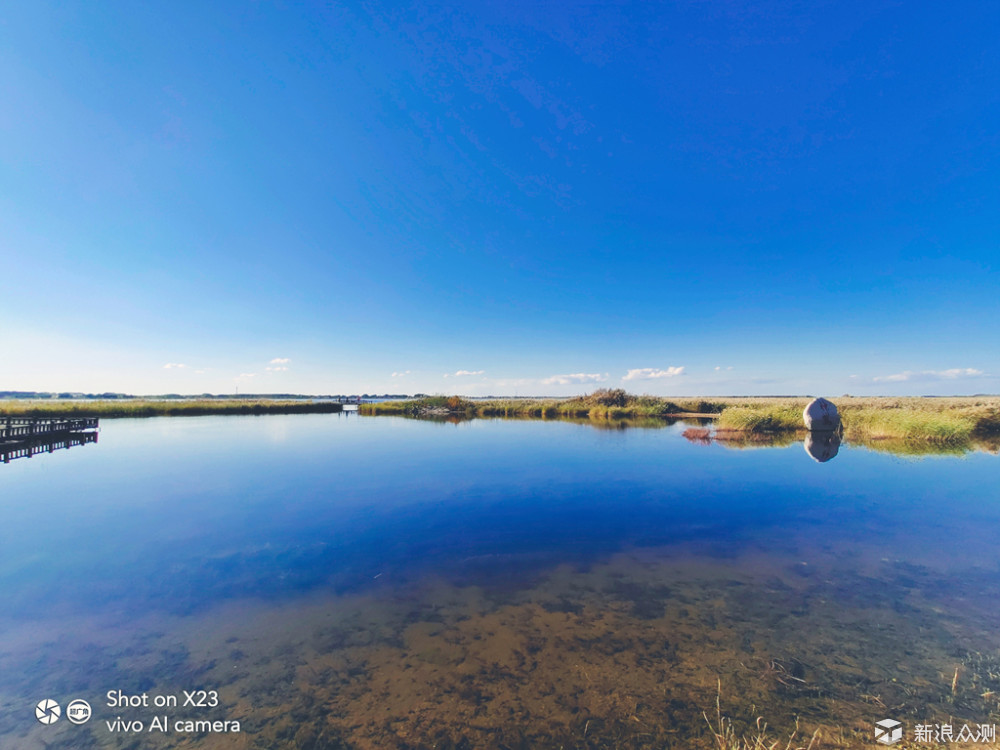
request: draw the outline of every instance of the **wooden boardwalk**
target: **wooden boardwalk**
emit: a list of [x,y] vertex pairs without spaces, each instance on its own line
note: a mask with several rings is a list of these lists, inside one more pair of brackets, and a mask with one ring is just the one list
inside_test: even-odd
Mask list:
[[38,453],[47,452],[93,442],[97,442],[99,419],[94,417],[78,418],[0,417],[0,462],[7,463],[13,459],[30,457]]
[[48,418],[26,417],[0,417],[0,443],[31,440],[37,438],[76,432],[81,432],[98,428],[98,418]]

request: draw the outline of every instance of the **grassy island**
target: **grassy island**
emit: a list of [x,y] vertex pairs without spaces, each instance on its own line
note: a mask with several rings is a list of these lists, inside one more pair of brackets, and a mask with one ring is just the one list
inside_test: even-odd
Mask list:
[[499,399],[471,400],[456,396],[435,396],[405,401],[391,401],[361,405],[360,412],[367,415],[442,416],[462,416],[470,418],[487,418],[498,417],[552,419],[637,419],[655,417],[664,418],[690,416],[717,416],[723,409],[721,402],[700,399],[675,401],[653,396],[636,396],[619,389],[614,390],[602,389],[588,395],[566,399]]
[[[661,397],[633,395],[619,389],[603,389],[588,395],[567,399],[516,399],[472,400],[459,397],[438,396],[406,401],[395,401],[361,405],[360,412],[369,415],[397,415],[428,418],[516,418],[614,420],[699,417],[713,420],[716,433],[749,434],[791,434],[805,431],[802,414],[808,398],[735,397],[673,400]],[[883,397],[854,398],[848,396],[833,400],[841,413],[845,439],[861,441],[886,440],[922,440],[945,444],[965,442],[975,438],[1000,434],[1000,397],[897,398]]]

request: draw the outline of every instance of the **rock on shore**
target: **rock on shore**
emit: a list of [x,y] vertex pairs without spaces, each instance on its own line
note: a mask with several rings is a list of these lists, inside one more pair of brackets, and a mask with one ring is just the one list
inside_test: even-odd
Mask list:
[[836,406],[825,398],[816,398],[806,406],[803,412],[803,418],[807,429],[811,431],[833,431],[840,428],[840,417]]

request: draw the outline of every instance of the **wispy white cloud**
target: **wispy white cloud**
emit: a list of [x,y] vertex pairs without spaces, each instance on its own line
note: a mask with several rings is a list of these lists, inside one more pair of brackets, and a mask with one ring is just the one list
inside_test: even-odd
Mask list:
[[608,374],[601,375],[601,374],[576,373],[572,374],[555,375],[542,380],[541,383],[545,385],[562,385],[603,382],[607,380]]
[[448,373],[444,374],[444,378],[451,377],[456,377],[469,376],[482,375],[486,372],[483,370],[477,370],[473,371],[472,370],[464,370],[459,370],[454,373]]
[[247,379],[252,378],[256,376],[256,373],[242,373],[235,379]]
[[732,371],[734,369],[733,366],[729,366],[725,368],[722,368],[721,366],[718,366],[714,367],[715,372],[716,371],[720,371],[724,369],[728,371]]
[[910,380],[914,373],[911,371],[903,371],[905,372],[883,376],[877,376],[872,379],[876,382],[901,382]]
[[876,382],[939,381],[963,378],[975,378],[985,375],[984,371],[973,368],[954,368],[940,371],[925,371],[917,372],[909,370],[884,376],[877,376],[872,379]]
[[645,368],[635,369],[630,369],[622,379],[624,381],[672,378],[683,374],[685,369],[683,366],[671,366],[666,369]]
[[166,369],[182,369],[187,367],[187,364],[177,363],[168,363],[163,366],[165,370]]
[[284,365],[290,363],[290,358],[273,358],[269,364],[274,365]]
[[934,373],[933,374],[945,379],[949,379],[963,377],[977,377],[985,375],[983,371],[973,368],[956,368]]
[[490,381],[492,385],[500,387],[507,387],[511,386],[518,387],[539,384],[538,380],[527,378],[503,378]]
[[285,366],[279,366],[273,367],[269,366],[265,368],[265,370],[271,372],[287,371],[289,368]]
[[397,371],[392,373],[390,376],[394,378],[403,377],[411,373],[410,369],[405,371]]

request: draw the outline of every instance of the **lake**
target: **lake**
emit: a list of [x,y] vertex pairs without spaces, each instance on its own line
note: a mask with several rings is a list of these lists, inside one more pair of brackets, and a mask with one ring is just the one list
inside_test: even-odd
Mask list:
[[[823,747],[872,747],[876,720],[901,721],[908,740],[925,725],[984,741],[1000,715],[1000,457],[987,452],[909,457],[846,444],[825,464],[812,460],[800,441],[781,446],[730,446],[683,437],[692,424],[647,425],[487,420],[451,423],[345,414],[102,420],[99,442],[0,465],[0,746],[15,748],[611,748],[716,747],[713,733],[757,736],[762,721],[781,748],[794,730],[803,747],[816,730]],[[36,720],[36,703],[53,699],[64,714],[51,725]],[[92,718],[80,725],[69,720],[71,700],[88,701]]]

